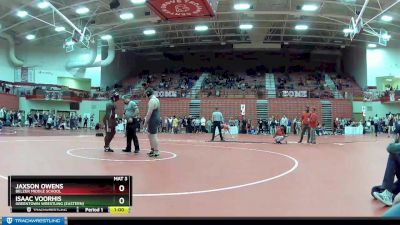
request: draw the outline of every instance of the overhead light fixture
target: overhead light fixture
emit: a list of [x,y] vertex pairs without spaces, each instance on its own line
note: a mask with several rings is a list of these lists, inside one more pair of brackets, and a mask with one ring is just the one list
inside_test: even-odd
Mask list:
[[130,1],[134,4],[142,4],[146,2],[146,0],[132,0]]
[[145,35],[153,35],[157,32],[153,29],[146,29],[148,30],[144,30],[143,33]]
[[248,3],[238,3],[234,5],[234,9],[237,10],[246,10],[250,9],[251,5]]
[[311,4],[306,4],[304,5],[303,5],[301,9],[303,10],[301,11],[316,11],[319,7],[317,5]]
[[65,43],[65,44],[69,46],[73,45],[76,43],[72,40],[68,41]]
[[39,2],[37,6],[39,7],[37,8],[43,9],[48,8],[50,5],[48,1],[42,1],[40,2]]
[[176,46],[172,44],[168,47],[173,48]]
[[112,39],[112,36],[110,35],[105,35],[101,36],[101,39],[104,40],[108,40]]
[[226,45],[226,42],[222,42],[220,43],[222,46]]
[[253,28],[253,25],[251,24],[241,24],[239,27],[240,29],[245,30],[249,30]]
[[390,82],[394,81],[391,79],[386,79],[386,81]]
[[385,15],[384,14],[381,18],[382,21],[389,22],[393,20],[393,17],[391,16]]
[[80,7],[74,11],[78,14],[85,14],[89,12],[90,10],[86,7]]
[[371,43],[367,45],[369,46],[367,47],[372,48],[376,48],[378,46],[375,44]]
[[195,26],[195,30],[198,31],[207,31],[208,30],[208,26],[204,25],[197,25],[199,26]]
[[58,32],[60,32],[65,31],[65,27],[61,26],[57,26],[59,27],[55,27],[55,31]]
[[36,36],[32,34],[28,34],[30,35],[26,35],[26,39],[28,40],[32,40],[36,38]]
[[129,12],[124,13],[120,14],[120,18],[123,20],[127,20],[132,19],[134,18],[134,14]]
[[28,15],[27,11],[18,11],[16,15],[21,18],[23,18],[27,16]]
[[308,26],[306,25],[296,25],[295,28],[295,30],[301,30],[299,31],[306,30],[308,29]]
[[387,41],[389,41],[391,39],[391,35],[387,34],[383,34],[385,35],[382,35],[382,38]]
[[343,29],[343,32],[346,34],[353,33],[353,29],[348,28],[344,28],[346,29]]

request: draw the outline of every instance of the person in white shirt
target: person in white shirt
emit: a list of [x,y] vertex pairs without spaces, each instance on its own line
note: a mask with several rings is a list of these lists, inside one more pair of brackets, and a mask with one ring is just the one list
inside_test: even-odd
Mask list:
[[286,116],[284,115],[281,119],[280,123],[281,127],[283,125],[285,127],[285,131],[283,132],[287,133],[288,120]]
[[205,129],[206,124],[206,120],[205,117],[202,117],[201,120],[201,132],[203,133],[204,132],[205,134],[206,131],[206,127]]

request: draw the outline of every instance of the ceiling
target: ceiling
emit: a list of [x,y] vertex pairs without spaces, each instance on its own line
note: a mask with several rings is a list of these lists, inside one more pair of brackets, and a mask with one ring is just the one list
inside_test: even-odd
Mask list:
[[[242,0],[239,1],[251,3],[252,9],[245,11],[235,11],[232,6],[240,0],[220,0],[217,10],[217,14],[214,18],[197,20],[162,21],[153,13],[144,5],[134,5],[128,0],[118,0],[121,4],[117,10],[111,10],[109,4],[111,0],[49,0],[52,4],[76,25],[82,27],[87,24],[94,38],[106,34],[112,35],[118,50],[139,51],[154,49],[161,47],[216,45],[224,43],[228,45],[237,44],[273,43],[290,45],[294,44],[337,47],[341,47],[359,43],[377,43],[379,38],[366,32],[359,34],[353,42],[344,36],[343,29],[348,27],[351,17],[356,17],[356,12],[360,11],[365,1],[361,0],[339,0],[335,1],[321,0]],[[65,39],[72,35],[66,32],[55,32],[53,27],[45,22],[59,26],[64,26],[70,33],[74,29],[49,8],[40,10],[37,6],[37,0],[0,0],[0,23],[3,27],[0,31],[14,35],[19,43],[30,42],[24,38],[29,34],[33,34],[37,37],[33,42],[41,44],[45,43],[62,46]],[[400,39],[400,4],[400,0],[370,0],[362,17],[364,22],[369,22],[365,28],[379,32],[382,27],[387,30],[392,38],[390,42],[396,44]],[[316,4],[320,6],[316,12],[305,12],[297,7],[307,3]],[[124,21],[119,18],[119,14],[126,11],[131,12],[135,15],[135,19]],[[78,6],[86,6],[91,10],[86,16],[78,15],[75,11]],[[194,26],[199,24],[208,24],[210,30],[201,33],[194,31]],[[250,31],[243,31],[237,28],[242,23],[251,23],[255,27]],[[143,35],[143,30],[147,28],[156,29],[156,35],[150,37]],[[391,22],[383,22],[378,15],[382,13],[394,17]],[[21,19],[15,15],[18,10],[25,10],[31,15]],[[299,23],[308,25],[309,29],[305,31],[298,31],[293,28]],[[393,7],[386,11],[389,6]]]

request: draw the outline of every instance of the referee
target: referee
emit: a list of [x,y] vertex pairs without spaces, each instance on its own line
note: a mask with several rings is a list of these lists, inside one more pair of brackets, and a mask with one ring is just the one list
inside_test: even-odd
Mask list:
[[218,106],[212,114],[212,119],[213,123],[212,132],[213,132],[211,141],[215,141],[214,140],[216,128],[218,128],[221,141],[224,141],[222,134],[221,124],[224,121],[222,113],[218,110]]
[[138,139],[136,133],[136,129],[138,125],[138,120],[137,118],[139,114],[139,110],[136,103],[129,98],[132,96],[126,95],[123,98],[125,103],[124,108],[124,112],[125,118],[127,121],[126,129],[127,145],[126,149],[122,151],[125,152],[131,152],[131,144],[133,139],[135,149],[134,153],[139,153],[140,150],[139,145]]

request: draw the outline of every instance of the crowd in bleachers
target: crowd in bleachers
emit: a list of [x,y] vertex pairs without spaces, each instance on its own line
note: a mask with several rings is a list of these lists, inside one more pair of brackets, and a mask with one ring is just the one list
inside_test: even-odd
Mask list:
[[283,94],[282,91],[307,91],[307,97],[314,98],[332,98],[334,97],[332,92],[325,83],[325,80],[321,72],[317,72],[313,73],[290,73],[292,74],[284,73],[280,73],[274,74],[275,76],[276,88],[278,92],[278,97],[282,97]]
[[94,119],[94,115],[89,116],[87,115],[83,116],[76,113],[58,113],[46,111],[32,111],[26,114],[26,116],[24,112],[14,111],[4,107],[0,109],[0,127],[42,127],[48,129],[76,130],[80,128],[95,128]]

